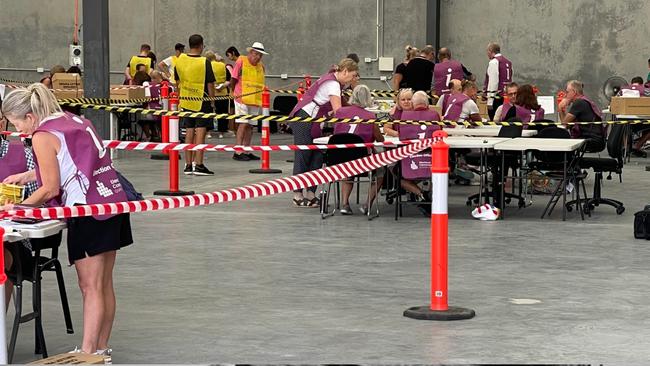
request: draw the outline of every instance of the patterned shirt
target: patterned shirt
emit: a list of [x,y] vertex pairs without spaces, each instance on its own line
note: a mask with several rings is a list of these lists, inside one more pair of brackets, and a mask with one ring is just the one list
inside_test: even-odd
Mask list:
[[[31,147],[24,146],[27,163],[27,170],[31,170],[35,169],[35,165],[33,153]],[[26,184],[25,189],[25,197],[28,197],[37,190],[38,186],[36,181]],[[9,142],[5,140],[0,140],[0,158],[4,156],[8,153],[9,146]]]

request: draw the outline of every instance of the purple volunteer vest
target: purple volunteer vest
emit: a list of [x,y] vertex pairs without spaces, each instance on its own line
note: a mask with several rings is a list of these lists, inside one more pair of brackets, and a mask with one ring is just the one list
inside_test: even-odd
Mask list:
[[0,183],[7,177],[15,174],[22,173],[27,171],[27,160],[25,154],[25,149],[22,143],[15,141],[5,141],[2,143],[8,144],[8,151],[4,156],[0,158]]
[[[578,98],[589,103],[593,113],[602,121],[603,116],[602,112],[598,106],[590,99],[583,95]],[[581,136],[581,126],[575,123],[571,129],[571,138],[577,138]],[[605,137],[605,131],[606,127],[601,124],[601,136]],[[579,121],[582,122],[590,122],[588,121]]]
[[499,73],[499,77],[497,90],[493,91],[488,89],[489,77],[487,73],[485,78],[484,85],[484,90],[488,92],[497,92],[502,94],[505,89],[506,85],[512,82],[513,71],[512,64],[508,59],[501,55],[494,57],[498,60],[499,66],[498,65]]
[[621,94],[623,94],[623,91],[628,90],[632,90],[637,91],[639,92],[639,96],[642,97],[645,95],[646,87],[643,85],[628,85],[621,87]]
[[434,90],[437,95],[441,95],[446,94],[450,92],[448,85],[451,80],[454,79],[463,80],[464,75],[461,63],[455,60],[447,60],[442,62],[435,65],[434,70]]
[[446,107],[443,111],[445,120],[454,121],[458,121],[462,113],[463,104],[470,99],[468,96],[462,93],[452,95]]
[[[345,133],[352,133],[361,137],[364,142],[374,142],[374,125],[372,124],[334,123],[334,134]],[[343,107],[336,111],[334,118],[366,119],[374,119],[376,118],[375,114],[355,105]]]
[[[160,85],[158,84],[151,84],[150,87],[150,94],[151,98],[159,98],[160,96]],[[152,101],[148,103],[148,108],[151,109],[160,109],[161,105],[159,100],[155,100],[157,101]]]
[[[527,129],[528,127],[527,123],[532,122],[538,120],[544,119],[545,113],[544,109],[540,107],[538,110],[532,110],[518,105],[514,105],[516,117],[526,124],[522,128]],[[508,104],[506,109],[506,105],[502,108],[501,120],[504,121],[504,117],[508,114],[509,110],[514,107]]]
[[[327,81],[337,81],[334,73],[328,73],[321,76],[304,94],[301,101],[300,100],[288,116],[292,117],[308,104],[313,101],[321,85]],[[332,108],[330,102],[328,102],[321,105],[315,103],[320,107],[315,117],[317,118],[325,116]],[[313,123],[312,126],[311,133],[313,138],[321,137],[322,133],[319,123]]]
[[[427,109],[425,110],[418,110],[402,111],[401,118],[403,120],[426,121],[441,121],[439,114],[433,110]],[[420,125],[400,125],[398,130],[400,133],[400,138],[402,138],[402,134],[404,129],[408,129],[412,127],[420,128]],[[426,126],[431,128],[431,133],[435,131],[440,129],[440,126],[436,125]],[[415,138],[419,138],[417,137],[410,137],[407,139]]]
[[[402,177],[406,179],[424,179],[431,176],[431,153],[421,152],[402,160],[401,165],[402,173]],[[419,125],[410,124],[406,125],[397,125],[400,140],[409,140],[416,139],[431,138],[434,132],[440,129],[440,126],[434,125]],[[402,111],[402,120],[408,120],[439,121],[440,117],[437,111],[427,110]]]
[[[102,142],[92,124],[88,120],[69,113],[62,116],[42,122],[34,133],[45,132],[57,132],[62,134],[71,157],[77,170],[77,179],[88,184],[85,196],[87,204],[99,204],[121,202],[127,201],[126,195],[118,178],[107,149],[103,148]],[[61,182],[62,186],[60,196],[47,204],[51,206],[62,206],[61,194],[66,190],[65,182]],[[41,185],[41,175],[36,161],[36,174],[39,185]],[[106,220],[113,215],[94,216],[99,220]]]

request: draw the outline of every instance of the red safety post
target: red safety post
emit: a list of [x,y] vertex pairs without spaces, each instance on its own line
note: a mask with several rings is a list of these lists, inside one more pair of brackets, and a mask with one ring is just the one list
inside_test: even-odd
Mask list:
[[312,79],[310,75],[305,75],[304,79],[305,83],[305,90],[309,90],[312,84]]
[[[4,237],[5,229],[2,227],[0,227],[0,303],[5,304],[5,289],[7,278],[5,273],[4,258]],[[0,325],[3,329],[0,329],[0,344],[2,344],[2,348],[0,350],[0,364],[8,364],[8,360],[6,336],[5,328],[6,316],[5,312],[0,313]]]
[[442,140],[448,135],[442,131],[436,131],[432,137],[437,140],[432,146],[432,164],[431,168],[432,176],[431,237],[431,274],[430,305],[410,308],[405,311],[403,315],[410,318],[424,320],[439,320],[443,321],[469,319],[475,316],[474,310],[448,306],[448,207],[449,145]]
[[301,101],[305,90],[303,87],[303,83],[302,82],[298,84],[300,85],[299,86],[297,92],[297,97],[298,101]]
[[[154,195],[173,196],[178,196],[194,194],[194,191],[179,191],[179,152],[174,150],[169,150],[169,190],[154,191]],[[179,116],[166,116],[168,123],[168,130],[166,136],[163,132],[163,142],[175,143],[179,143]],[[174,92],[169,95],[169,110],[174,111],[178,111],[179,97],[177,93]],[[167,141],[165,141],[165,136],[167,137]]]
[[[160,103],[163,110],[169,110],[169,84],[167,80],[162,81],[160,89]],[[169,142],[169,116],[162,116],[161,125],[161,141],[164,143]],[[162,153],[154,153],[149,157],[154,160],[168,160],[169,157],[166,151]]]
[[[278,174],[283,172],[278,169],[270,169],[270,151],[262,151],[261,165],[261,169],[250,169],[249,172],[255,174]],[[261,142],[261,146],[270,146],[270,121],[266,119],[262,119]],[[262,95],[262,108],[263,116],[270,116],[270,94],[267,87],[265,85]]]

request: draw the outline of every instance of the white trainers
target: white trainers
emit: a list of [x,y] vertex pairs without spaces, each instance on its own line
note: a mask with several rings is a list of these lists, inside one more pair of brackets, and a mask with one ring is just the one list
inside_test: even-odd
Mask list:
[[483,221],[493,221],[497,220],[500,216],[500,209],[493,206],[489,204],[485,204],[480,206],[473,210],[471,214],[474,218],[479,219]]
[[99,355],[104,357],[104,364],[112,365],[112,349],[110,348],[106,348],[108,349],[97,349],[97,351],[93,354]]

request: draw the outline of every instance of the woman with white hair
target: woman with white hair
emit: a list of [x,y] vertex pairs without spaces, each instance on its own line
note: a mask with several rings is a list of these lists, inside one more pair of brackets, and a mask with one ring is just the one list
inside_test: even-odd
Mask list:
[[[5,98],[2,107],[2,114],[20,133],[31,134],[36,161],[35,170],[13,176],[13,181],[8,183],[24,184],[28,182],[38,181],[39,187],[32,195],[23,201],[24,205],[37,206],[45,204],[52,206],[69,206],[89,204],[102,204],[128,201],[126,195],[107,151],[91,122],[74,114],[62,112],[54,95],[43,84],[35,83],[24,89],[16,89]],[[68,220],[67,244],[69,261],[75,266],[83,300],[83,341],[77,352],[111,355],[108,343],[113,325],[116,304],[113,286],[113,272],[117,250],[133,242],[128,214],[72,218]],[[4,205],[0,210],[11,210],[13,205]]]
[[[339,118],[362,119],[375,119],[377,115],[365,109],[372,106],[373,100],[370,89],[365,85],[359,85],[354,88],[349,101],[350,105],[342,107],[335,112],[334,117]],[[379,124],[355,123],[336,123],[334,127],[334,134],[347,133],[352,133],[361,137],[364,142],[383,142],[384,138],[379,128]],[[353,189],[353,180],[351,178],[344,181],[342,187],[342,208],[340,212],[344,215],[351,215],[352,211],[349,204],[349,198]],[[380,187],[373,183],[369,189],[368,200],[360,209],[363,214],[367,214],[368,207],[372,205]],[[376,172],[379,182],[381,182],[383,175],[381,171]]]

